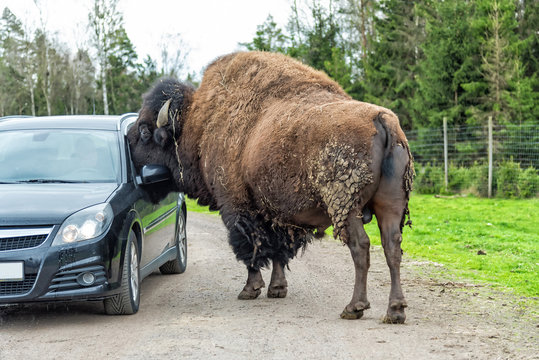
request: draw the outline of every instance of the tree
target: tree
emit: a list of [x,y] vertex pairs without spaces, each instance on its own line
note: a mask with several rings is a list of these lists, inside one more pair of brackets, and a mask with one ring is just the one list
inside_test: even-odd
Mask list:
[[423,56],[420,46],[424,38],[424,20],[419,17],[418,2],[406,2],[395,0],[386,0],[381,2],[376,10],[377,16],[374,20],[374,36],[369,36],[369,42],[370,46],[368,54],[362,61],[364,72],[365,101],[372,102],[390,108],[399,116],[402,125],[406,130],[414,127],[414,106],[413,99],[417,91],[418,85],[416,80],[419,70],[419,64]]
[[157,66],[156,61],[152,59],[148,54],[142,64],[138,64],[136,68],[137,74],[136,76],[139,82],[139,91],[141,94],[149,89],[160,76],[159,72],[157,70]]
[[347,91],[351,91],[354,85],[352,80],[353,70],[347,46],[344,40],[341,36],[341,30],[337,14],[331,3],[328,9],[322,6],[319,1],[314,1],[310,10],[312,24],[306,24],[299,19],[299,14],[296,3],[294,3],[293,12],[289,21],[288,28],[293,30],[296,33],[289,37],[291,44],[286,50],[286,54],[299,59],[306,64],[320,70],[324,71],[335,80]]
[[304,27],[303,31],[304,41],[304,45],[300,48],[299,57],[307,64],[312,66],[317,69],[326,70],[325,61],[333,62],[333,49],[340,47],[338,36],[340,31],[339,27],[332,9],[327,10],[321,6],[319,2],[314,2],[311,11],[312,19],[313,23],[312,27]]
[[493,115],[495,120],[500,123],[507,123],[509,120],[509,107],[503,94],[508,90],[508,79],[513,77],[514,64],[519,61],[510,47],[510,44],[518,41],[517,36],[515,31],[517,26],[515,15],[514,0],[479,0],[477,12],[480,17],[482,15],[481,27],[485,34],[483,43],[481,49],[481,54],[483,75],[488,87],[487,95],[484,99],[483,103],[485,115]]
[[162,76],[167,76],[179,78],[186,68],[186,60],[189,50],[182,38],[181,34],[177,33],[178,34],[165,34],[163,35],[159,44],[160,45],[161,65],[160,72]]
[[[375,30],[374,29],[375,15],[377,2],[376,0],[340,0],[339,12],[344,15],[344,22],[345,29],[344,33],[348,38],[348,42],[351,51],[358,54],[361,59],[365,60],[367,55],[367,51],[371,48],[369,39],[373,39]],[[356,40],[360,38],[360,42]]]
[[257,28],[256,35],[252,42],[248,43],[240,43],[240,45],[251,51],[255,50],[262,51],[278,52],[285,53],[287,45],[287,37],[277,25],[272,15],[270,14],[262,25],[258,25]]
[[94,79],[95,69],[92,63],[91,58],[86,49],[79,48],[73,56],[69,58],[68,69],[69,69],[65,77],[65,81],[68,86],[68,97],[66,103],[69,104],[68,113],[72,114],[95,113],[95,108],[90,109],[90,101],[95,102],[95,90]]
[[507,101],[513,112],[513,116],[517,119],[516,123],[522,123],[539,124],[539,34],[537,31],[537,25],[539,22],[539,1],[535,0],[518,0],[516,6],[519,42],[518,41],[517,55],[520,62],[514,64],[514,70],[515,78],[510,80],[509,85],[514,88],[515,98],[508,97]]
[[[4,66],[4,76],[9,76],[8,82],[11,86],[3,89],[4,96],[12,97],[15,102],[12,109],[6,110],[13,113],[23,114],[27,113],[29,99],[30,103],[30,114],[36,116],[35,87],[37,79],[37,63],[35,47],[33,42],[29,34],[29,30],[25,28],[22,22],[7,8],[5,8],[2,15],[2,42]],[[23,93],[18,89],[24,89]]]
[[420,46],[424,56],[420,63],[416,80],[418,84],[418,90],[414,95],[414,107],[415,121],[418,127],[426,127],[441,126],[443,117],[447,117],[450,123],[457,124],[466,124],[471,116],[467,111],[469,107],[477,105],[480,98],[486,90],[485,86],[480,83],[482,76],[481,70],[480,43],[470,23],[470,14],[474,14],[474,1],[446,0],[444,1],[426,1],[420,9],[422,15],[425,19],[425,39]]
[[109,67],[110,54],[115,34],[122,26],[123,22],[123,18],[121,14],[117,9],[118,0],[94,0],[92,11],[89,14],[89,25],[91,30],[92,42],[96,52],[96,56],[99,67],[98,69],[99,73],[98,77],[102,92],[103,106],[103,110],[104,114],[109,114],[109,105],[107,87],[107,75]]
[[[539,73],[539,34],[537,30],[537,24],[539,24],[539,1],[535,0],[516,0],[516,12],[518,24],[518,32],[520,41],[519,54],[522,61],[522,65],[524,69],[524,76],[531,78]],[[535,91],[539,91],[539,84],[536,83]]]
[[34,0],[34,3],[39,12],[40,24],[40,28],[37,30],[35,38],[35,43],[37,55],[39,59],[38,71],[38,75],[41,79],[41,89],[46,103],[47,113],[50,116],[52,112],[51,108],[52,86],[52,63],[51,59],[49,35],[47,29],[46,20],[41,6],[38,0]]
[[110,94],[110,107],[113,113],[121,113],[138,111],[140,104],[140,95],[137,90],[136,67],[137,54],[132,43],[123,27],[119,27],[111,36],[110,43],[108,63],[108,67],[106,75],[107,82],[106,86]]

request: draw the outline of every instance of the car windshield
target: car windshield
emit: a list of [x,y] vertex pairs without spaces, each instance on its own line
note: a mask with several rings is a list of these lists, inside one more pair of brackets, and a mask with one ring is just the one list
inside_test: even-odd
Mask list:
[[120,158],[117,134],[112,131],[88,130],[49,129],[45,130],[21,130],[0,132],[0,183],[19,183],[92,182],[118,182],[120,171]]

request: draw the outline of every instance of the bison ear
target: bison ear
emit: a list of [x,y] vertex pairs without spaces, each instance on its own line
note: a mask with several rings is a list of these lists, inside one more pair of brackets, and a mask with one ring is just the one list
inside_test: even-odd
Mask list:
[[169,121],[168,117],[169,107],[172,99],[169,99],[161,108],[158,114],[157,121],[157,127],[160,128],[167,125]]
[[148,125],[146,124],[141,124],[139,127],[139,129],[140,137],[143,143],[145,144],[150,140],[152,136],[151,132],[148,128]]

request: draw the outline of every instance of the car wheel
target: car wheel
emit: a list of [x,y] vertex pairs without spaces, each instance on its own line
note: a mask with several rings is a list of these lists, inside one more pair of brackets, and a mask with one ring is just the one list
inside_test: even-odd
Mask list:
[[111,315],[128,315],[136,313],[139,309],[140,297],[140,281],[139,258],[136,233],[131,229],[129,232],[127,242],[123,265],[122,280],[121,289],[120,293],[110,298],[104,300],[105,313]]
[[176,235],[176,258],[164,264],[160,267],[161,274],[180,274],[185,272],[187,264],[187,250],[186,227],[186,215],[185,210],[182,209],[179,214],[178,217]]

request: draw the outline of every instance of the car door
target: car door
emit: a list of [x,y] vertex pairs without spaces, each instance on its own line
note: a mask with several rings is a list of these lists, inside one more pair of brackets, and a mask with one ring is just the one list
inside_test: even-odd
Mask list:
[[142,222],[142,227],[143,239],[141,257],[141,268],[149,264],[170,247],[174,245],[175,228],[178,205],[178,193],[174,192],[168,194],[165,198],[158,203],[154,204],[148,200],[144,199],[137,202],[136,207]]

